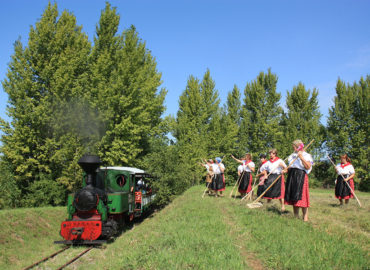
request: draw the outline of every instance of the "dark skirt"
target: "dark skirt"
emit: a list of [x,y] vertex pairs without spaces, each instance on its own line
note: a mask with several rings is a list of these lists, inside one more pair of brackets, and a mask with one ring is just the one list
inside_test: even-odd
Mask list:
[[267,188],[263,185],[259,185],[257,190],[257,194],[258,198],[265,190]]
[[[337,178],[337,181],[335,187],[335,194],[336,198],[341,199],[346,199],[353,198],[353,194],[341,175],[340,174]],[[353,179],[352,179],[347,182],[351,187],[353,189],[352,187],[353,183]],[[344,178],[347,178],[348,176],[349,175],[344,175]]]
[[267,180],[266,180],[264,184],[266,190],[279,176],[279,178],[274,184],[265,194],[263,197],[263,198],[270,199],[280,199],[284,198],[284,177],[282,174],[281,176],[278,174],[270,174]]
[[211,184],[211,188],[216,191],[224,191],[225,189],[224,179],[224,175],[222,174],[215,174],[213,178],[213,180]]
[[285,190],[285,198],[284,196],[285,201],[298,201],[302,200],[302,193],[306,172],[302,170],[296,168],[292,168],[288,170],[288,176],[286,181]]
[[249,192],[251,188],[251,184],[252,180],[251,173],[249,172],[244,172],[244,173],[241,180],[239,181],[241,181],[238,189],[239,193],[247,193]]

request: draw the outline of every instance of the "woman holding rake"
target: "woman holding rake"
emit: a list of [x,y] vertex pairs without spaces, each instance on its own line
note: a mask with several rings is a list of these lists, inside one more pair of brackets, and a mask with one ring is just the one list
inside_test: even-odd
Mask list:
[[257,192],[257,197],[259,197],[264,191],[266,187],[264,183],[266,179],[266,172],[265,174],[267,162],[266,155],[264,154],[260,154],[260,158],[261,164],[259,170],[258,168],[259,174],[256,175],[256,178],[259,180]]
[[266,169],[264,172],[266,177],[268,172],[270,174],[265,182],[266,187],[270,186],[274,180],[281,176],[277,182],[266,192],[263,198],[267,199],[268,204],[273,199],[279,199],[281,206],[281,211],[285,211],[284,199],[285,193],[285,184],[283,170],[287,168],[287,167],[284,161],[280,159],[277,155],[277,150],[272,148],[269,152],[270,158],[266,165]]
[[351,161],[349,157],[345,154],[340,156],[341,163],[336,166],[335,168],[338,175],[336,182],[335,189],[335,194],[336,198],[338,198],[340,202],[340,205],[343,205],[343,200],[345,200],[345,204],[348,204],[350,198],[353,198],[354,196],[350,189],[346,184],[345,181],[348,182],[352,190],[354,190],[354,186],[353,177],[355,176],[355,172],[354,168],[350,162]]
[[[215,163],[213,164],[213,168],[214,178],[212,182],[212,189],[214,190],[215,194],[216,197],[221,196],[219,197],[223,197],[223,194],[222,194],[225,189],[225,185],[224,174],[225,167],[223,163],[222,164],[222,160],[220,157],[216,157],[215,159]],[[218,192],[220,193],[218,196]]]
[[[295,152],[287,158],[290,165],[290,167],[288,171],[288,175],[285,187],[285,204],[292,205],[294,212],[294,216],[298,218],[299,216],[299,209],[302,208],[303,220],[308,222],[308,207],[310,206],[309,197],[309,192],[308,175],[312,169],[313,160],[311,155],[304,151],[302,151],[304,147],[302,140],[295,140],[292,145]],[[295,160],[292,164],[290,163]],[[284,174],[286,171],[284,169]]]
[[232,158],[243,165],[244,167],[244,173],[241,180],[240,181],[238,189],[239,192],[242,196],[247,193],[251,191],[252,187],[252,174],[255,170],[255,165],[253,161],[252,162],[252,158],[251,154],[247,153],[245,156],[245,160],[246,161],[237,159],[232,155]]
[[213,167],[213,160],[211,159],[207,160],[209,161],[204,160],[205,163],[201,163],[201,166],[205,167],[207,169],[206,182],[206,187],[208,188],[207,192],[208,194],[212,194],[212,187],[211,189],[213,178],[214,178]]

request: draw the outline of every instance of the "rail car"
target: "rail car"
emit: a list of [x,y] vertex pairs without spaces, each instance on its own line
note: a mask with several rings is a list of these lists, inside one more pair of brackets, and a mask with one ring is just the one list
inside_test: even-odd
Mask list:
[[100,167],[101,163],[99,156],[89,155],[85,155],[80,159],[78,163],[84,171],[83,182],[82,189],[68,196],[67,211],[68,217],[61,225],[60,235],[65,239],[61,241],[55,241],[56,244],[100,244],[106,242],[119,232],[124,225],[143,215],[145,213],[150,210],[156,195],[151,188],[151,184],[154,179],[151,175],[140,169],[129,167]]

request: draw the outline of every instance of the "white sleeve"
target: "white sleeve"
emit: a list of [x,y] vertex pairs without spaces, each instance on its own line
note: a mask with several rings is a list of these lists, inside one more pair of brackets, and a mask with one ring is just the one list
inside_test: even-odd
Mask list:
[[349,170],[349,174],[351,175],[355,173],[355,169],[354,169],[353,165],[350,165],[348,169]]
[[281,160],[280,164],[284,164],[286,168],[286,166],[287,166],[285,162],[282,160]]

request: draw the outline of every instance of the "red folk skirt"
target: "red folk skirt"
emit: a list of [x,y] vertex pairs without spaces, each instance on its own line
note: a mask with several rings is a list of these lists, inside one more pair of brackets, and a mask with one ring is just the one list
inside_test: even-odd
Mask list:
[[297,201],[285,201],[284,203],[288,205],[292,205],[298,207],[307,208],[305,207],[310,207],[309,193],[309,189],[308,176],[309,175],[305,174],[304,182],[302,190],[302,196],[301,200]]
[[224,191],[225,189],[225,180],[223,172],[221,175],[222,177],[223,187],[217,191]]

